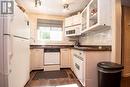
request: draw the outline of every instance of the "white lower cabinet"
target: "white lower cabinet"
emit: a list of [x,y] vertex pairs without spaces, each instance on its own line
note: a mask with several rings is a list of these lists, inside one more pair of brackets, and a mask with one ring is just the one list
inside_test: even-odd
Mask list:
[[76,76],[84,87],[98,87],[98,78],[97,67],[97,63],[101,62],[102,61],[110,61],[111,57],[111,52],[109,51],[87,51],[75,50],[76,49],[72,50],[72,56],[73,54],[72,59],[72,63],[73,63],[71,67],[72,70],[73,68],[72,72],[73,70]]
[[31,70],[42,69],[43,69],[43,64],[44,50],[42,49],[31,49],[30,58],[30,60],[31,64],[30,62],[31,68]]
[[64,49],[60,49],[61,53],[61,68],[70,68],[71,64],[70,60],[71,61],[70,59],[71,57],[70,58],[71,53],[70,55],[70,49],[68,48],[62,48]]

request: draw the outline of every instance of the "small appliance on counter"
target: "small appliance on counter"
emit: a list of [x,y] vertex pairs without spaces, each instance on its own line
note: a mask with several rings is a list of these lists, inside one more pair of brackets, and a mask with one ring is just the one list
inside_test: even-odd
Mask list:
[[79,47],[80,45],[79,40],[76,40],[74,44],[75,47]]

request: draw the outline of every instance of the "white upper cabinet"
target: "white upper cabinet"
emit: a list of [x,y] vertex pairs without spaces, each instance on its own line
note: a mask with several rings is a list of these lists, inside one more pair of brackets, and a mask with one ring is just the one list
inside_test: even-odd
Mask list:
[[73,21],[73,25],[77,25],[81,24],[81,14],[77,14],[77,15],[72,16]]
[[65,27],[75,26],[81,24],[81,14],[79,12],[79,14],[66,18],[65,19]]
[[111,26],[112,12],[111,4],[111,0],[91,0],[89,4],[87,6],[82,12],[81,15],[82,13],[82,26],[81,33],[87,32],[92,30],[105,29],[106,29],[106,28]]
[[65,18],[65,27],[72,26],[73,24],[73,17],[67,17],[69,18]]
[[[90,31],[102,29],[107,29],[109,28],[110,30],[112,19],[112,11],[111,4],[112,0],[91,0],[87,6],[82,12],[83,13],[79,14],[69,17],[65,19],[65,28],[69,28],[74,26],[81,25],[80,32],[79,36],[80,35],[82,34],[80,33],[84,33]],[[73,30],[69,31],[66,32],[68,33],[70,32],[71,34],[71,32]],[[73,34],[73,35],[77,35],[78,34]],[[68,35],[70,36],[72,36],[72,35]],[[70,28],[72,29],[74,28]],[[73,31],[72,33],[74,33]],[[65,34],[67,35],[69,34],[67,34]]]
[[82,33],[80,33],[81,29],[81,15],[79,12],[78,14],[67,18],[65,18],[65,35],[68,36],[78,36]]
[[88,5],[89,11],[88,9],[89,17],[89,21],[88,19],[89,24],[88,28],[89,26],[88,30],[99,29],[104,28],[108,26],[111,26],[112,12],[111,4],[111,0],[92,0]]

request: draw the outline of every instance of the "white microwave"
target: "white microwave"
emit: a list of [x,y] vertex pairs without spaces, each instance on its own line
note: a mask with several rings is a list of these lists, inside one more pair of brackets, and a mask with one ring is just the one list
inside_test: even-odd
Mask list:
[[75,25],[77,26],[66,27],[65,30],[65,35],[68,36],[77,36],[81,35],[80,31],[81,33],[81,25]]

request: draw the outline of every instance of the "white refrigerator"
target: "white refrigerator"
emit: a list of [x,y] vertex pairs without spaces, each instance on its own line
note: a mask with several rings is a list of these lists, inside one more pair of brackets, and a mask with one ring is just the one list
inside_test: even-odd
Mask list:
[[29,79],[29,71],[30,73],[29,63],[30,59],[29,61],[29,42],[30,32],[29,27],[27,23],[27,19],[23,12],[16,6],[16,3],[14,3],[14,14],[4,14],[6,15],[0,14],[0,87],[24,87],[24,86],[27,82]]

